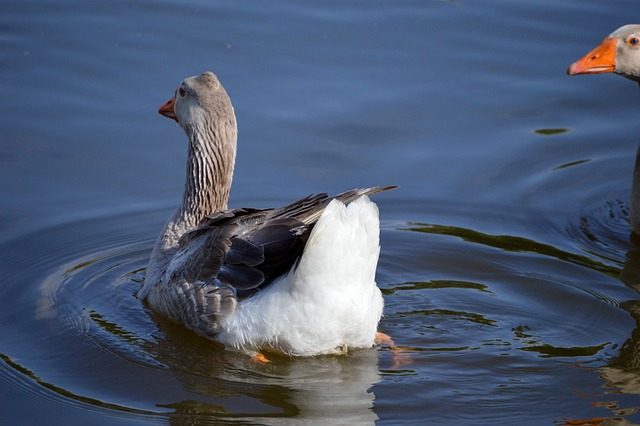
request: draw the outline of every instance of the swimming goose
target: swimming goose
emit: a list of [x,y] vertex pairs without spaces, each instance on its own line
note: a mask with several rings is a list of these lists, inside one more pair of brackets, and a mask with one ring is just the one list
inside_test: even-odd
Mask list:
[[[640,24],[624,25],[604,39],[602,43],[582,58],[570,65],[567,72],[569,75],[594,74],[613,72],[640,83]],[[640,234],[640,148],[639,146],[634,170],[631,194],[630,213],[631,228],[634,233]]]
[[386,186],[351,190],[330,198],[325,194],[306,197],[280,208],[268,209],[243,208],[229,209],[227,205],[235,161],[237,132],[234,110],[226,91],[212,72],[184,79],[171,99],[159,108],[159,113],[176,121],[185,132],[189,141],[186,180],[182,202],[161,231],[151,255],[144,283],[138,294],[153,309],[202,335],[252,355],[259,361],[269,362],[260,352],[271,351],[297,356],[343,353],[348,349],[372,347],[376,342],[391,343],[389,337],[376,331],[382,314],[383,298],[375,282],[375,274],[379,253],[379,229],[378,208],[367,196],[396,187]]

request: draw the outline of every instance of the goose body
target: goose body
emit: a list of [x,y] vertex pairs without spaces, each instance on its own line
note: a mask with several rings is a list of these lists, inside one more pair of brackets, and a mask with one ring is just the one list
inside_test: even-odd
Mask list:
[[[601,44],[577,61],[571,64],[567,72],[570,75],[614,73],[640,83],[640,24],[631,24],[620,27],[603,40]],[[636,234],[640,234],[640,146],[636,158],[631,191],[630,218],[631,229]]]
[[184,130],[189,141],[186,182],[182,202],[165,225],[157,240],[150,259],[144,284],[137,295],[155,310],[206,337],[251,354],[267,350],[300,356],[340,353],[352,348],[366,348],[374,345],[378,336],[377,327],[382,314],[383,298],[374,280],[379,253],[379,229],[378,208],[367,196],[395,187],[375,187],[351,190],[332,197],[322,194],[303,198],[281,208],[267,209],[229,209],[227,204],[235,160],[237,131],[235,115],[228,95],[214,74],[206,72],[184,80],[171,100],[160,107],[160,114],[175,120]]

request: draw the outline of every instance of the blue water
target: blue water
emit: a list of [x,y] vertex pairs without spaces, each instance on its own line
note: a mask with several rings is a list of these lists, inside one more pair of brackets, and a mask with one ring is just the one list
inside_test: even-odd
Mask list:
[[[628,203],[635,152],[640,141],[638,85],[612,75],[567,78],[566,68],[616,28],[639,17],[640,6],[631,0],[342,2],[242,1],[33,2],[8,0],[0,4],[0,79],[3,89],[0,112],[0,384],[2,419],[9,424],[299,424],[566,424],[596,418],[640,424],[640,245],[629,237]],[[229,92],[238,117],[239,143],[231,206],[277,206],[314,192],[336,193],[353,187],[393,184],[401,188],[376,197],[382,220],[382,248],[377,280],[385,296],[385,315],[379,328],[393,337],[412,363],[393,369],[394,353],[384,348],[337,357],[301,359],[277,358],[263,367],[194,335],[154,314],[135,298],[157,233],[181,195],[187,144],[180,128],[156,113],[184,77],[212,69]]]

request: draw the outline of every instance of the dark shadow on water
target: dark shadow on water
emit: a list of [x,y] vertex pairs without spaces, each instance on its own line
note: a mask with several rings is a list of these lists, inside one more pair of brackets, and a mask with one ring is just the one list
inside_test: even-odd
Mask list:
[[[605,369],[605,378],[627,393],[640,394],[640,299],[640,262],[640,235],[630,231],[629,239],[630,247],[626,253],[624,264],[620,274],[621,281],[628,287],[639,293],[638,299],[625,301],[622,306],[635,320],[636,326],[630,338],[624,343],[616,360]],[[633,222],[634,211],[640,208],[639,202],[640,190],[636,185],[640,178],[640,146],[639,144],[633,174],[633,185],[631,191],[631,208],[624,211],[630,222]]]
[[431,234],[445,235],[459,238],[467,242],[478,244],[511,252],[524,252],[535,253],[553,258],[604,273],[610,276],[617,277],[620,273],[619,268],[613,267],[604,263],[586,256],[561,250],[551,245],[542,243],[529,239],[521,237],[508,235],[492,235],[480,232],[475,230],[452,226],[416,223],[410,223],[406,230]]
[[41,379],[37,374],[6,355],[0,353],[0,358],[6,366],[28,379],[32,380],[34,384],[54,393],[65,399],[75,401],[92,406],[112,410],[129,413],[144,414],[155,414],[152,412],[110,403],[86,396],[77,394],[54,384]]
[[[603,378],[608,382],[607,387],[618,389],[615,391],[631,394],[640,394],[640,300],[629,300],[622,303],[621,307],[627,311],[635,321],[636,325],[629,339],[623,344],[617,357],[606,367],[602,368]],[[625,285],[640,293],[640,236],[632,233],[629,238],[633,246],[627,253],[624,266],[619,277]]]

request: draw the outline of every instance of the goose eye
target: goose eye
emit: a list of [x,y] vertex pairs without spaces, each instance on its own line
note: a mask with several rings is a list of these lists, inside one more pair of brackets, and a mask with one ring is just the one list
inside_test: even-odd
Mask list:
[[178,93],[180,97],[184,97],[186,93],[185,89],[182,87],[181,87],[178,89]]
[[639,44],[640,44],[640,40],[639,38],[634,36],[628,39],[627,42],[630,45],[635,46]]

